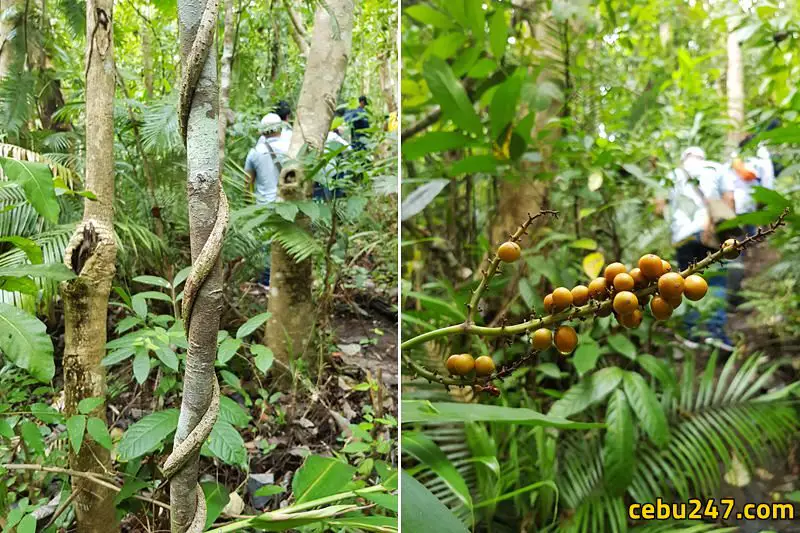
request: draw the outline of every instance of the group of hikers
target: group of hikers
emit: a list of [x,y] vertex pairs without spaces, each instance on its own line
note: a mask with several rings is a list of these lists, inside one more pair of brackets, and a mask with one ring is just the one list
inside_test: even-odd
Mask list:
[[[760,145],[754,156],[742,158],[734,154],[729,163],[721,164],[707,159],[705,151],[697,146],[688,147],[682,152],[680,164],[670,175],[672,186],[666,198],[656,200],[656,214],[666,214],[670,225],[671,241],[676,251],[676,259],[681,270],[702,259],[710,252],[715,252],[726,238],[740,238],[752,233],[755,229],[751,226],[723,230],[719,227],[736,216],[755,211],[757,207],[753,194],[756,186],[773,189],[775,178],[782,168],[776,167],[766,146]],[[744,272],[744,264],[741,258],[710,270],[707,277],[711,291],[723,300],[723,304],[715,308],[704,326],[710,336],[704,342],[726,351],[733,351],[733,344],[726,333],[727,315],[726,305],[736,302]],[[685,318],[687,329],[693,337],[700,339],[696,329],[698,318],[697,313],[692,311]],[[738,145],[743,150],[754,139],[751,134]]]
[[[255,146],[250,150],[246,158],[244,167],[246,183],[246,190],[253,192],[257,205],[267,205],[279,201],[279,181],[282,168],[287,160],[292,137],[292,110],[287,101],[281,100],[274,107],[273,111],[265,115],[260,121],[259,130],[260,135]],[[325,147],[326,153],[344,150],[366,150],[367,131],[370,126],[367,108],[369,104],[367,97],[362,95],[358,99],[358,107],[352,109],[338,108],[336,115],[342,117],[345,123],[349,125],[351,142],[346,141],[337,127],[328,132]],[[342,185],[343,178],[349,173],[338,168],[336,159],[332,157],[314,180],[313,199],[320,201],[345,195]],[[266,267],[258,283],[265,289],[269,288],[270,278],[270,268],[269,245],[266,249]]]

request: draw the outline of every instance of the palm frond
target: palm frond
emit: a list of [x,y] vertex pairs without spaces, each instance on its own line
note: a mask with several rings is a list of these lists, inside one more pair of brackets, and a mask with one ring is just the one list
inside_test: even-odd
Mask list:
[[143,123],[141,131],[143,147],[146,151],[163,154],[182,149],[182,144],[179,133],[175,97],[168,97],[165,99],[152,103],[143,109]]
[[35,86],[36,80],[33,73],[20,70],[18,76],[7,76],[0,80],[0,131],[5,131],[14,135],[18,134],[35,110]]

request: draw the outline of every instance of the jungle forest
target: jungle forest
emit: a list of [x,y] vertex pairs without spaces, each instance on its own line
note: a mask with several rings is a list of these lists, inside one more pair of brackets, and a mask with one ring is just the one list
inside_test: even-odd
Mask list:
[[1,0],[0,9],[0,530],[5,532],[397,531],[398,493],[397,311],[398,257],[398,8],[392,0]]
[[800,217],[798,51],[800,8],[795,0],[574,0],[406,0],[401,15],[401,236],[401,481],[403,530],[416,533],[515,532],[796,532],[800,484],[798,381],[800,369]]

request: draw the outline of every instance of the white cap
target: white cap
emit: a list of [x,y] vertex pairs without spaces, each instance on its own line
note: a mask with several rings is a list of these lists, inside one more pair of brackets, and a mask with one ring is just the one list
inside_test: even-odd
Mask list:
[[692,146],[684,150],[681,156],[681,161],[684,161],[690,157],[694,157],[705,160],[706,154],[702,148],[696,146]]
[[276,131],[281,129],[282,124],[282,120],[277,114],[273,113],[269,113],[263,117],[260,122],[261,126],[261,132],[267,132]]

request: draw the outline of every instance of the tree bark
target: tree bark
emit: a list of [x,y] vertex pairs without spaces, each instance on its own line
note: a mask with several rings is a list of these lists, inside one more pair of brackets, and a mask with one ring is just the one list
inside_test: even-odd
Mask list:
[[[183,105],[179,113],[186,142],[189,222],[193,271],[187,283],[195,276],[196,269],[203,270],[201,251],[210,239],[218,217],[223,210],[220,179],[217,69],[214,36],[218,7],[216,0],[179,0],[178,5],[181,57],[184,69],[181,93],[188,87],[188,116],[184,116]],[[188,312],[184,296],[184,320],[188,322],[188,349],[183,385],[183,394],[179,421],[175,437],[175,448],[184,443],[209,410],[215,395],[216,381],[214,366],[216,355],[216,339],[222,307],[222,272],[218,255],[213,257],[206,277],[199,273],[199,289]],[[189,530],[203,494],[198,492],[199,448],[195,448],[170,480],[171,527],[173,532],[182,533]],[[206,53],[197,79],[193,80],[192,59],[199,54],[193,48],[196,39],[200,49]],[[207,8],[212,10],[210,18],[205,18]],[[209,36],[204,33],[205,28],[211,32]]]
[[[327,0],[327,6],[320,6],[316,12],[312,39],[303,83],[297,107],[293,133],[288,155],[293,163],[285,165],[280,176],[279,192],[284,201],[301,200],[310,196],[311,183],[304,183],[302,169],[297,159],[305,145],[312,155],[322,154],[335,110],[337,99],[343,83],[351,47],[354,5],[352,0]],[[314,304],[312,300],[312,262],[310,258],[297,264],[279,243],[273,244],[269,305],[271,315],[266,327],[267,342],[278,360],[287,365],[294,357],[304,353],[309,341],[313,327]],[[296,224],[307,225],[307,220],[299,214]]]
[[234,45],[234,36],[235,30],[234,23],[233,0],[223,0],[224,18],[224,27],[223,50],[221,59],[220,76],[220,105],[219,138],[220,168],[224,168],[225,145],[226,131],[228,125],[232,123],[234,118],[230,106],[230,93]]
[[742,52],[739,41],[733,28],[729,28],[727,43],[728,60],[726,82],[728,105],[728,112],[731,128],[728,135],[728,149],[735,149],[742,136],[744,124],[744,88]]
[[[145,95],[147,100],[151,100],[153,96],[154,82],[153,66],[152,43],[150,32],[151,30],[144,16],[140,22],[139,30],[141,35],[141,48],[143,67],[143,80],[145,88]],[[142,8],[148,17],[150,16],[150,6],[147,4]]]
[[[22,0],[0,0],[0,32],[0,79],[2,79],[11,73],[11,69],[13,65],[15,57],[15,43],[13,42],[11,34],[17,25],[18,15],[23,10],[23,4]],[[10,11],[8,16],[5,14],[12,8],[16,9],[12,14]]]
[[301,19],[299,14],[294,11],[290,2],[283,0],[282,1],[290,20],[290,33],[300,52],[303,57],[308,57],[309,51],[309,47],[307,31]]
[[[106,370],[100,363],[105,354],[108,299],[115,271],[116,247],[113,230],[114,173],[113,142],[113,107],[115,75],[113,37],[113,0],[88,0],[87,11],[86,91],[86,154],[85,177],[86,188],[96,195],[97,201],[85,201],[83,218],[72,237],[65,253],[65,264],[79,276],[61,284],[65,313],[65,346],[63,359],[65,388],[65,410],[68,417],[74,414],[81,399],[96,397],[106,399]],[[120,531],[115,518],[114,492],[81,478],[72,478],[72,491],[77,494],[74,503],[78,531],[87,533]],[[109,451],[87,438],[78,454],[70,450],[70,465],[75,471],[103,472],[111,467]],[[106,421],[105,405],[101,405],[91,414]]]

